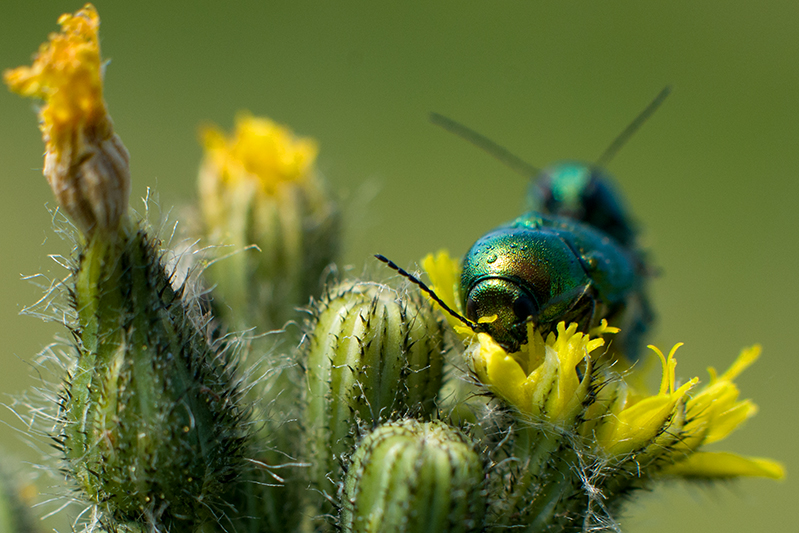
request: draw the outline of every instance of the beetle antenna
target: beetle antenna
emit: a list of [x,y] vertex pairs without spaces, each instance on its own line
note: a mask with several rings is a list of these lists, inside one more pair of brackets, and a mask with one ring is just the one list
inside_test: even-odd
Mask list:
[[629,140],[632,136],[654,113],[660,106],[671,91],[671,86],[666,86],[660,92],[636,118],[617,136],[596,162],[594,166],[601,167],[606,167],[617,153]]
[[375,258],[384,263],[390,268],[396,271],[401,275],[416,285],[422,290],[449,314],[462,322],[476,333],[478,330],[477,324],[467,319],[452,309],[442,300],[438,297],[434,291],[418,278],[406,271],[384,256],[379,254],[375,254]]
[[470,128],[438,113],[431,112],[429,118],[431,122],[471,143],[497,159],[504,164],[516,172],[526,177],[531,177],[537,175],[540,171],[540,169],[526,162],[505,148]]

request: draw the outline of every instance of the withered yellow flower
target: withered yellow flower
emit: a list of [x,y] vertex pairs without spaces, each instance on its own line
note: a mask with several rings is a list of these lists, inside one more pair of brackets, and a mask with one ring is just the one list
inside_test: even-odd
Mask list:
[[65,14],[60,17],[61,32],[51,34],[48,41],[42,44],[31,67],[21,67],[3,72],[4,80],[11,90],[23,96],[42,99],[44,103],[39,112],[41,130],[46,147],[44,173],[61,206],[85,234],[92,234],[97,228],[113,233],[127,212],[130,191],[129,154],[115,132],[103,99],[103,70],[98,39],[99,17],[93,5],[87,5],[73,15]]
[[58,403],[48,432],[61,453],[60,469],[70,482],[71,499],[90,506],[80,514],[92,515],[84,530],[95,531],[99,522],[108,531],[194,531],[220,514],[219,504],[243,468],[244,454],[250,438],[249,426],[233,358],[227,347],[213,340],[206,321],[200,320],[199,304],[189,286],[173,287],[173,273],[166,268],[158,241],[149,236],[146,225],[127,216],[130,181],[127,151],[116,136],[103,99],[103,71],[98,42],[99,17],[93,6],[88,5],[73,15],[67,14],[58,19],[62,29],[42,45],[32,65],[5,72],[5,80],[13,91],[45,101],[39,113],[46,150],[44,172],[60,204],[82,232],[70,261],[72,274],[62,282],[69,301],[63,319],[75,342],[72,350],[64,354],[63,380],[50,398]]

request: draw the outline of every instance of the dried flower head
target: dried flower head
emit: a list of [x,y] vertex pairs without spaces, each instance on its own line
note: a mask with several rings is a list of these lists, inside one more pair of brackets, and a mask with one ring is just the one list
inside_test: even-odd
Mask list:
[[99,17],[93,5],[87,3],[84,8],[73,15],[65,14],[60,17],[61,32],[51,34],[48,41],[41,46],[31,67],[21,67],[4,72],[4,80],[11,90],[23,96],[42,99],[44,103],[39,112],[41,130],[46,147],[44,173],[59,203],[83,232],[88,235],[97,230],[114,232],[127,212],[130,190],[129,153],[115,133],[103,99],[103,70],[98,39]]

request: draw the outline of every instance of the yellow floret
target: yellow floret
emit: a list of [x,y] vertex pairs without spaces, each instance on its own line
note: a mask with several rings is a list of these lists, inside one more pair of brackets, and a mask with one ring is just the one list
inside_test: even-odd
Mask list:
[[313,139],[295,137],[290,130],[266,118],[254,117],[246,113],[242,113],[237,117],[235,132],[227,138],[222,130],[214,127],[207,127],[203,133],[206,156],[212,159],[217,165],[220,179],[233,182],[240,180],[255,179],[266,194],[274,194],[277,185],[282,182],[298,181],[306,178],[313,166],[318,152],[318,145]]
[[4,80],[11,90],[23,96],[40,98],[46,102],[40,112],[41,126],[46,142],[60,146],[65,140],[65,136],[79,125],[102,120],[106,113],[103,97],[102,69],[98,36],[100,20],[96,9],[89,3],[84,8],[73,15],[63,14],[58,21],[62,28],[61,32],[51,34],[48,41],[42,44],[30,68],[25,66],[4,72]]

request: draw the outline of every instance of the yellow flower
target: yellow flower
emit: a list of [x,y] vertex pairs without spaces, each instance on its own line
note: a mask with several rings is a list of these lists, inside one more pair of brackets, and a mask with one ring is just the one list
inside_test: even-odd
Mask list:
[[738,401],[740,392],[733,381],[739,374],[759,358],[762,349],[758,344],[742,351],[731,367],[719,377],[713,367],[708,369],[711,378],[709,384],[702,389],[686,403],[686,423],[682,432],[682,437],[675,448],[676,463],[666,468],[665,473],[684,477],[721,478],[744,476],[754,476],[781,479],[785,476],[784,467],[779,463],[768,459],[745,457],[726,452],[695,452],[700,446],[713,443],[723,439],[758,411],[756,405],[749,400]]
[[203,130],[205,155],[199,174],[200,205],[206,238],[213,244],[231,247],[222,254],[233,256],[214,263],[206,273],[217,287],[216,295],[224,302],[223,312],[229,324],[238,330],[257,326],[263,331],[281,327],[294,315],[294,308],[307,304],[311,295],[318,296],[322,272],[336,256],[339,237],[338,209],[313,165],[319,148],[313,139],[297,137],[287,128],[267,119],[240,113],[236,120],[235,131],[229,135],[214,126]]
[[98,228],[114,232],[127,212],[130,189],[129,154],[115,133],[103,99],[103,70],[98,41],[99,17],[91,3],[84,8],[73,15],[65,14],[60,17],[61,32],[51,34],[48,42],[42,44],[31,67],[21,67],[3,72],[4,80],[11,90],[23,96],[43,99],[45,105],[39,110],[40,126],[46,146],[44,173],[58,201],[81,229],[88,234]]
[[[478,341],[467,352],[467,356],[481,382],[521,412],[534,419],[544,417],[559,426],[569,426],[580,412],[591,382],[593,363],[589,354],[604,344],[603,338],[590,339],[588,335],[576,332],[577,324],[572,324],[566,329],[564,322],[557,325],[557,335],[551,333],[545,342],[532,326],[528,324],[528,344],[522,345],[519,352],[510,355],[487,334],[483,333],[478,334]],[[610,328],[603,320],[602,331],[610,333],[617,328]],[[579,372],[577,366],[584,363]]]
[[220,181],[230,184],[242,181],[251,181],[257,184],[260,193],[274,195],[282,183],[309,180],[318,151],[317,143],[313,139],[295,137],[289,129],[275,123],[267,118],[254,117],[246,113],[240,113],[236,120],[236,130],[228,139],[222,130],[215,127],[204,128],[203,135],[207,161],[215,167],[212,181],[211,176],[200,186]]
[[[314,139],[295,137],[288,128],[277,124],[266,118],[257,118],[243,112],[237,116],[235,132],[228,138],[222,130],[215,127],[206,127],[203,132],[205,159],[200,171],[199,180],[201,207],[206,226],[215,230],[224,229],[231,233],[229,218],[235,217],[245,205],[239,205],[254,196],[259,198],[272,197],[282,201],[295,203],[299,200],[291,193],[299,186],[310,191],[315,190],[313,168],[318,149]],[[317,194],[311,200],[322,201]]]
[[[522,420],[541,424],[583,442],[588,453],[618,468],[630,462],[634,463],[636,475],[649,466],[654,468],[653,473],[689,477],[731,477],[748,475],[781,478],[785,472],[780,464],[766,459],[746,458],[734,454],[699,451],[702,446],[722,439],[757,411],[750,400],[738,401],[739,391],[733,380],[759,357],[759,346],[743,351],[731,368],[719,377],[711,367],[709,384],[690,395],[699,380],[695,378],[678,386],[675,373],[677,344],[666,357],[659,349],[650,346],[661,360],[662,372],[659,390],[654,395],[646,392],[640,370],[621,361],[609,361],[600,348],[605,344],[602,336],[619,332],[604,322],[588,334],[577,332],[577,324],[558,324],[557,329],[545,339],[529,325],[528,342],[515,353],[509,354],[486,333],[476,334],[455,318],[447,315],[449,322],[469,345],[465,355],[478,380],[513,409]],[[425,257],[422,263],[438,296],[452,308],[462,312],[459,295],[460,266],[446,251]]]
[[[545,341],[530,326],[528,332],[530,340],[518,353],[509,354],[486,334],[478,334],[478,341],[467,350],[467,356],[479,380],[526,419],[571,431],[587,440],[593,454],[618,464],[633,460],[641,467],[667,465],[663,473],[682,476],[731,477],[738,475],[756,475],[781,478],[784,472],[779,464],[765,459],[749,459],[731,454],[694,453],[703,445],[722,439],[755,412],[751,401],[738,401],[738,390],[732,380],[758,357],[759,347],[745,350],[730,370],[718,377],[711,368],[711,383],[691,398],[688,393],[699,381],[695,378],[678,387],[675,378],[675,346],[667,357],[651,346],[662,361],[662,376],[659,392],[649,395],[636,391],[626,383],[626,377],[618,375],[608,366],[596,368],[597,350],[605,340],[575,331],[578,325],[560,323]],[[601,335],[618,331],[603,323],[592,335]]]
[[672,349],[667,359],[658,349],[651,347],[660,357],[663,367],[660,390],[657,394],[640,398],[624,397],[625,401],[615,402],[596,431],[597,444],[609,454],[619,456],[636,451],[640,452],[653,445],[659,446],[665,443],[659,441],[660,435],[671,435],[680,428],[675,428],[683,418],[683,409],[685,394],[699,381],[695,378],[676,389],[674,370],[676,363],[674,356],[679,344]]
[[41,98],[47,102],[40,113],[43,122],[42,131],[56,144],[64,141],[64,137],[76,123],[96,121],[106,114],[102,93],[102,70],[98,38],[99,16],[92,4],[88,4],[74,15],[64,14],[57,20],[63,31],[49,35],[49,42],[42,44],[31,67],[20,67],[4,72],[4,81],[15,92],[23,96]]

